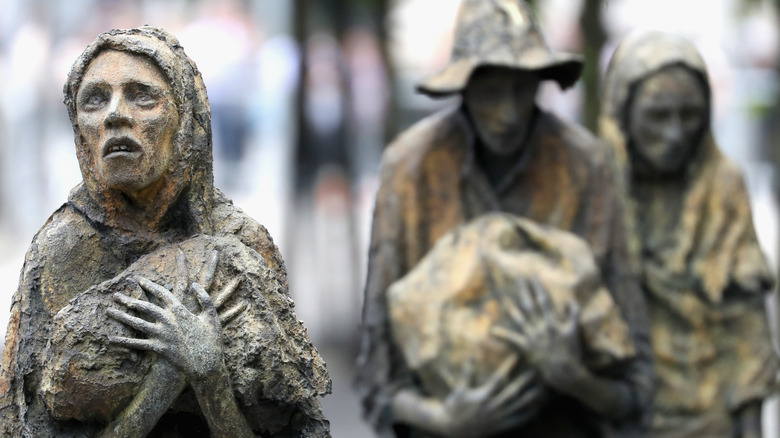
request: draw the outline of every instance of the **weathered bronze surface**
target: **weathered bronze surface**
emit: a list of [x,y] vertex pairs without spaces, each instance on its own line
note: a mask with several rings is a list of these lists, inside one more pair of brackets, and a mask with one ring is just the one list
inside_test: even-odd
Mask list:
[[630,219],[636,229],[636,245],[641,251],[642,283],[648,302],[652,328],[652,343],[660,382],[654,404],[653,435],[661,437],[761,437],[761,401],[775,389],[778,361],[771,344],[764,304],[765,293],[772,289],[773,280],[755,235],[747,194],[739,168],[720,153],[710,130],[711,91],[705,65],[693,44],[679,36],[652,32],[632,34],[623,41],[614,55],[607,73],[600,126],[602,136],[611,144],[624,167],[624,186],[629,196]]
[[64,90],[83,180],[37,234],[28,252],[13,304],[0,375],[0,434],[4,436],[274,436],[329,437],[329,427],[317,399],[331,390],[325,366],[294,313],[282,259],[266,229],[239,210],[213,186],[210,113],[205,88],[197,69],[173,36],[161,29],[145,27],[101,34],[74,64]]
[[[381,181],[375,208],[363,320],[363,341],[358,382],[367,416],[381,436],[505,436],[556,437],[599,436],[613,431],[627,437],[641,430],[644,412],[652,396],[653,377],[646,310],[628,245],[622,199],[616,188],[612,151],[585,130],[537,108],[533,100],[539,81],[552,78],[564,86],[572,84],[582,67],[576,58],[553,53],[544,43],[526,4],[516,0],[493,1],[465,0],[460,13],[452,62],[419,90],[433,96],[461,93],[463,104],[427,118],[400,135],[384,152]],[[498,270],[495,275],[479,275],[478,243],[471,246],[457,240],[464,235],[477,240],[480,217],[498,211],[525,218],[529,226],[551,234],[569,232],[582,239],[582,254],[565,254],[580,261],[590,256],[610,297],[594,305],[603,316],[615,306],[620,315],[592,333],[609,339],[615,355],[604,369],[585,359],[593,345],[581,319],[593,305],[589,299],[579,300],[572,284],[559,291],[550,272],[564,273],[562,258],[541,270],[537,282],[523,268]],[[552,247],[540,246],[528,251],[538,267],[566,239],[542,238]],[[488,277],[508,279],[495,301],[487,297]],[[458,275],[479,280],[459,299]],[[434,249],[438,243],[455,247],[463,254]],[[459,334],[470,333],[480,339],[457,341]],[[423,334],[437,332],[443,346]],[[508,227],[521,237],[525,225]],[[482,348],[471,350],[468,344],[480,344]],[[426,291],[437,296],[416,297]]]
[[474,1],[465,1],[457,16],[457,26],[450,61],[441,71],[422,82],[417,88],[421,92],[434,97],[450,95],[463,91],[473,72],[480,66],[500,66],[537,72],[544,79],[554,80],[564,89],[570,87],[578,80],[582,70],[582,56],[553,51],[548,47],[527,4],[517,0],[502,0]]
[[508,357],[517,356],[518,360],[512,371],[519,372],[532,367],[530,351],[519,351],[490,332],[499,327],[511,327],[511,302],[520,307],[525,306],[522,280],[534,278],[545,287],[556,317],[563,319],[574,307],[578,315],[577,322],[581,337],[584,361],[593,369],[606,369],[634,356],[635,352],[627,327],[607,290],[602,286],[598,269],[586,243],[574,235],[554,228],[543,227],[529,220],[503,213],[493,213],[482,216],[442,237],[409,273],[390,287],[388,297],[393,336],[410,368],[419,379],[426,393],[443,399],[453,390],[469,365],[473,384],[479,385],[487,381]]

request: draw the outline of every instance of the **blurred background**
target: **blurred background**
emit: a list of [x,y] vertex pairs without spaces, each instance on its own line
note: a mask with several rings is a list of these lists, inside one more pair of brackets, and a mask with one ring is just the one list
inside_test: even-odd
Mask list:
[[[81,180],[61,89],[72,62],[99,33],[114,28],[127,28],[147,24],[163,27],[176,35],[205,78],[212,110],[216,183],[236,204],[268,228],[286,260],[298,314],[325,358],[334,381],[334,393],[323,401],[335,437],[371,437],[371,431],[360,421],[358,400],[350,384],[356,354],[371,213],[382,148],[399,132],[421,118],[456,101],[436,101],[414,94],[414,83],[447,63],[459,0],[67,0],[0,0],[0,321],[0,339],[4,337],[11,302],[27,246],[47,217],[66,200],[69,190]],[[679,32],[694,40],[708,62],[714,91],[714,129],[721,148],[745,169],[758,235],[774,266],[778,266],[778,166],[780,162],[779,0],[537,0],[532,3],[548,41],[553,48],[586,55],[586,72],[577,86],[564,94],[550,83],[540,90],[541,106],[594,129],[598,110],[599,81],[614,47],[623,35],[640,27]],[[767,437],[778,438],[777,402],[766,407]]]

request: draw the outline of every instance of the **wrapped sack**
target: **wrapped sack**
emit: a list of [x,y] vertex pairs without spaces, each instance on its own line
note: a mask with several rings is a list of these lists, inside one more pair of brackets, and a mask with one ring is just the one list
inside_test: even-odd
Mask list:
[[[405,276],[394,283],[389,289],[388,296],[393,336],[407,363],[430,396],[444,397],[451,392],[467,363],[471,363],[472,386],[485,382],[510,355],[518,353],[517,348],[491,334],[491,328],[498,326],[511,327],[509,317],[501,307],[503,294],[519,293],[518,280],[536,277],[547,291],[555,314],[561,318],[572,299],[579,305],[578,326],[585,365],[594,372],[609,372],[609,368],[632,358],[635,352],[627,326],[609,292],[602,284],[594,258],[587,244],[574,234],[544,226],[529,220],[503,213],[492,213],[480,217],[444,235],[424,258]],[[523,371],[527,365],[521,358],[513,371],[514,375]]]

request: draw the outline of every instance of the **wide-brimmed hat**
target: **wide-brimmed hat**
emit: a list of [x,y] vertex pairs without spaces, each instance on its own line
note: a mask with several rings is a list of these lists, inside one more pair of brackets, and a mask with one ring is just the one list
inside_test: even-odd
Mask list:
[[428,78],[417,86],[417,90],[432,97],[439,97],[460,93],[465,87],[474,70],[482,66],[494,66],[525,70],[538,71],[543,79],[553,79],[564,89],[573,85],[580,76],[582,69],[582,56],[552,51],[545,41],[527,4],[520,0],[464,0],[459,11],[455,36],[450,62],[438,73]]

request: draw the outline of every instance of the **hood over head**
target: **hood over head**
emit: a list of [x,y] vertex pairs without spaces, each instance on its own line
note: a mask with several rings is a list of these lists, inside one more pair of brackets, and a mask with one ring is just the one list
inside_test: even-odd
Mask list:
[[[627,122],[630,111],[629,105],[638,86],[643,80],[664,69],[674,66],[684,66],[695,74],[702,84],[708,108],[711,104],[711,89],[705,63],[696,47],[687,39],[678,35],[654,31],[637,31],[626,37],[619,45],[612,56],[604,79],[599,126],[602,137],[619,149],[618,154],[623,155],[628,145],[627,133],[628,129]],[[710,116],[706,118],[702,140],[709,139]]]
[[[628,195],[628,222],[635,238],[631,245],[640,247],[643,255],[643,281],[650,294],[662,297],[680,295],[670,284],[687,291],[696,290],[702,300],[717,304],[722,303],[727,289],[736,289],[748,294],[757,294],[771,289],[772,276],[755,235],[748,197],[739,168],[720,153],[712,133],[709,114],[692,156],[688,159],[683,180],[676,181],[676,189],[681,197],[679,205],[669,201],[663,210],[640,213],[641,209],[668,195],[668,181],[662,177],[645,182],[641,193],[635,189],[636,183],[632,178],[632,161],[629,156],[631,146],[628,136],[627,116],[634,91],[642,81],[663,69],[673,66],[684,66],[699,76],[708,106],[711,101],[711,90],[704,61],[693,43],[680,36],[657,32],[637,32],[625,38],[613,55],[605,79],[599,128],[601,136],[613,149],[618,169],[620,190]],[[687,318],[698,317],[687,307],[679,313]],[[652,214],[665,215],[656,219]]]
[[144,26],[134,29],[112,30],[99,35],[84,51],[72,66],[64,88],[64,100],[73,129],[77,155],[83,180],[71,193],[70,202],[92,220],[113,227],[133,231],[136,226],[127,217],[131,207],[121,194],[103,185],[96,177],[94,158],[88,145],[84,144],[78,123],[76,98],[83,77],[93,60],[104,50],[116,50],[149,57],[160,70],[171,87],[179,115],[179,125],[173,140],[173,156],[169,168],[163,177],[159,209],[165,212],[166,217],[175,217],[175,221],[183,223],[194,233],[210,231],[211,204],[214,197],[210,109],[204,83],[196,65],[185,53],[175,36],[162,29],[149,26]]

